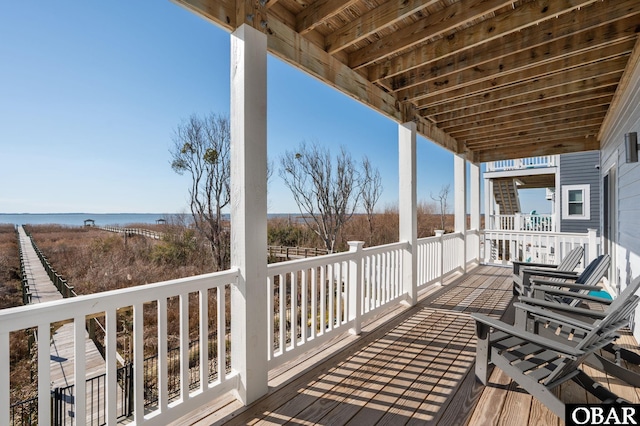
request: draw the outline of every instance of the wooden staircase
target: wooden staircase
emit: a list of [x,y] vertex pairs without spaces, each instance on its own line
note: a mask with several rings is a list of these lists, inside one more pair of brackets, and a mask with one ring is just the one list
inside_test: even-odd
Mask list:
[[521,209],[516,184],[514,178],[504,178],[500,179],[494,179],[493,185],[495,201],[499,206],[500,214],[505,215],[513,215],[521,212]]

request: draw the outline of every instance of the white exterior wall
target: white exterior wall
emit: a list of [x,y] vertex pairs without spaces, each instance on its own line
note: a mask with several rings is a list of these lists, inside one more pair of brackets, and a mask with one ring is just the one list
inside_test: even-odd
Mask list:
[[[601,176],[605,176],[613,167],[615,174],[615,214],[613,219],[615,228],[610,239],[614,242],[613,261],[613,275],[611,285],[622,291],[630,282],[634,278],[640,275],[640,163],[625,164],[625,157],[624,134],[630,132],[640,132],[640,73],[640,65],[637,60],[634,67],[632,55],[627,72],[628,83],[623,90],[619,87],[616,95],[619,99],[618,109],[609,111],[610,120],[603,129],[601,140]],[[640,326],[634,326],[634,336],[640,340]],[[640,312],[636,311],[636,324],[640,324]],[[640,44],[636,44],[636,49],[640,49]]]

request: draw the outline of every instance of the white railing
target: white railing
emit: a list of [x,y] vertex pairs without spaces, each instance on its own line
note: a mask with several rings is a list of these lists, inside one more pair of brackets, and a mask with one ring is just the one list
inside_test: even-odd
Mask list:
[[599,253],[599,244],[595,230],[591,230],[587,233],[557,233],[526,231],[502,231],[484,230],[484,259],[486,264],[508,264],[513,260],[552,264],[557,263],[574,248],[580,245],[584,246],[585,250],[582,266],[594,259]]
[[404,295],[402,283],[402,258],[406,243],[397,243],[364,249],[361,242],[353,242],[349,252],[268,265],[268,296],[267,301],[269,317],[267,321],[269,368],[274,368],[349,329],[358,330],[361,322]]
[[534,157],[517,159],[496,161],[487,163],[486,170],[488,172],[503,171],[550,167],[556,166],[556,156],[542,156],[540,157]]
[[[76,377],[85,377],[84,333],[86,318],[104,318],[106,333],[106,423],[115,424],[118,416],[116,354],[124,315],[130,315],[133,324],[130,330],[133,342],[132,358],[134,377],[133,397],[134,405],[133,414],[136,424],[165,424],[238,387],[239,376],[231,367],[225,343],[229,338],[233,349],[235,337],[229,333],[231,318],[227,297],[238,281],[238,270],[229,271],[176,280],[0,311],[0,407],[9,407],[9,333],[36,328],[38,336],[38,419],[51,419],[50,380],[50,329],[61,322],[70,321],[77,323],[75,345]],[[268,368],[273,368],[349,330],[358,334],[361,323],[381,313],[405,298],[408,286],[403,281],[403,261],[410,244],[403,242],[363,249],[363,242],[352,242],[348,252],[267,265],[267,317],[264,331],[268,333]],[[480,233],[469,230],[464,238],[461,233],[443,234],[418,240],[416,251],[417,276],[416,285],[423,290],[453,274],[464,272],[466,263],[477,261]],[[178,324],[179,335],[179,397],[169,398],[168,325]],[[144,358],[157,354],[158,366],[153,372],[159,390],[158,404],[145,408],[145,387]],[[152,355],[144,342],[144,331],[149,326],[158,328],[158,348]],[[189,350],[190,333],[197,333],[200,349],[215,346],[215,362],[209,363],[208,351]],[[84,398],[78,398],[73,408],[76,419],[87,415],[89,408]],[[84,381],[78,380],[75,395],[85,394]],[[8,414],[0,411],[0,424],[9,424]],[[199,379],[198,386],[192,386],[194,369]],[[211,340],[212,333],[223,338]]]
[[[118,332],[125,315],[131,315],[133,344],[132,357],[134,376],[133,384],[134,418],[136,424],[166,424],[236,387],[236,373],[229,371],[224,338],[209,339],[209,335],[226,336],[230,320],[225,295],[237,281],[237,269],[222,272],[175,280],[4,310],[0,310],[0,408],[0,425],[10,424],[9,403],[10,333],[35,329],[37,336],[38,399],[38,420],[52,419],[51,404],[51,389],[50,346],[51,330],[61,323],[72,321],[75,325],[74,347],[75,377],[86,377],[85,336],[85,323],[88,318],[104,318],[105,326],[106,394],[104,418],[107,424],[116,424],[118,401],[117,394],[118,385],[117,368]],[[157,381],[158,401],[155,407],[145,409],[144,360],[149,354],[144,342],[144,327],[149,325],[150,310],[156,312],[153,326],[157,327],[157,348],[158,366],[154,373]],[[179,398],[169,400],[168,341],[168,307],[176,314],[179,325],[179,360]],[[191,308],[201,348],[215,347],[216,359],[210,364],[207,349],[194,353],[189,350],[190,331],[194,332],[194,324],[189,324],[190,299],[194,302]],[[91,399],[87,398],[74,398],[73,410],[75,419],[89,419]],[[190,389],[190,374],[195,363],[198,370],[199,384],[196,389]],[[85,380],[76,380],[74,395],[86,395]],[[215,368],[215,380],[210,380],[211,374],[210,368]]]
[[555,226],[554,215],[548,214],[524,214],[521,213],[513,215],[493,215],[489,216],[489,220],[487,228],[491,230],[508,231],[530,231],[553,232],[555,231]]

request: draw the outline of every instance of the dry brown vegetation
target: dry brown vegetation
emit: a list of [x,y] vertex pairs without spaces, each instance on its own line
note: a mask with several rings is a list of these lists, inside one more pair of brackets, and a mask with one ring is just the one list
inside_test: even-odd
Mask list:
[[13,225],[0,225],[0,309],[22,305],[22,297],[20,277],[20,262],[17,235]]
[[[0,309],[21,306],[23,303],[22,299],[19,250],[17,234],[13,225],[0,225]],[[10,355],[11,375],[10,379],[12,392],[11,397],[12,401],[27,399],[35,394],[35,387],[32,383],[31,356],[29,349],[29,331],[10,333]]]

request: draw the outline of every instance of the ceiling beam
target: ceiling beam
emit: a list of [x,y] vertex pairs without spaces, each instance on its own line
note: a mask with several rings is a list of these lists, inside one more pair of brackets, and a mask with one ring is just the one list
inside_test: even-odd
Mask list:
[[475,126],[483,127],[483,126],[496,124],[502,122],[507,122],[528,119],[534,119],[539,116],[546,116],[561,113],[567,111],[581,110],[593,107],[608,107],[613,95],[610,90],[598,95],[594,94],[589,94],[589,96],[582,96],[566,99],[566,101],[559,105],[556,103],[547,105],[530,112],[525,108],[520,107],[514,110],[500,114],[486,114],[485,116],[459,118],[439,123],[439,127],[448,132],[452,129],[458,129],[466,127],[471,128]]
[[[379,64],[368,67],[369,80],[376,82],[380,80],[402,74],[421,66],[433,63],[438,65],[433,67],[436,71],[446,65],[469,61],[477,62],[473,57],[479,57],[481,62],[539,45],[572,33],[638,14],[640,10],[640,3],[636,0],[609,0],[585,7],[579,11],[562,15],[557,18],[549,19],[529,28],[523,28],[522,32],[513,37],[506,37],[498,43],[493,44],[493,48],[489,49],[485,46],[477,47],[499,37],[488,36],[483,40],[479,26],[471,27],[458,33],[450,40],[441,40],[423,45],[411,51],[399,55]],[[498,16],[492,20],[485,22],[485,26],[498,19]],[[505,30],[500,36],[510,34],[517,30],[509,32]]]
[[[445,82],[456,80],[454,76],[463,71],[475,70],[477,75],[490,75],[507,70],[516,70],[578,54],[583,51],[594,50],[604,46],[635,38],[637,29],[638,17],[633,16],[614,22],[610,22],[586,29],[576,24],[572,25],[567,34],[563,33],[559,36],[542,31],[548,38],[541,43],[536,42],[531,28],[523,30],[518,37],[511,37],[492,41],[485,46],[472,48],[449,57],[442,58],[391,78],[381,81],[398,93],[398,99],[413,98],[410,90],[413,86],[431,84],[431,87],[441,87]],[[420,93],[426,89],[416,89],[413,93]],[[567,19],[571,15],[566,15],[558,19]]]
[[380,89],[326,52],[318,46],[310,42],[292,29],[279,21],[271,19],[269,23],[268,49],[273,54],[296,67],[301,69],[325,83],[347,94],[357,100],[373,108],[398,122],[401,120],[401,113],[394,97]]
[[561,104],[568,99],[580,96],[588,98],[593,95],[599,95],[598,89],[603,90],[607,90],[613,93],[617,84],[620,79],[620,73],[601,78],[597,77],[588,81],[576,82],[560,87],[545,89],[504,100],[498,100],[480,105],[472,105],[450,112],[446,112],[433,116],[436,122],[447,121],[455,118],[481,116],[484,114],[494,114],[502,112],[508,114],[520,107],[522,107],[530,111],[534,111],[537,104],[548,106],[551,104]]
[[470,68],[448,75],[446,79],[435,79],[427,80],[422,84],[396,92],[398,99],[415,102],[419,101],[425,105],[438,103],[443,100],[448,100],[502,87],[516,81],[531,79],[585,65],[613,58],[630,53],[635,42],[635,35],[610,42],[588,44],[582,45],[564,54],[550,53],[559,51],[555,48],[566,44],[562,42],[553,42],[553,46],[545,47],[545,52],[550,52],[540,61],[524,58],[539,52],[524,52],[498,60],[490,64],[485,64]]
[[633,38],[620,43],[596,47],[592,50],[578,50],[576,55],[566,56],[550,62],[543,61],[540,65],[532,61],[530,69],[524,64],[512,69],[507,67],[502,71],[498,71],[493,75],[479,77],[473,70],[466,70],[451,77],[461,81],[460,87],[449,85],[441,90],[437,88],[433,90],[426,96],[421,95],[413,100],[419,108],[445,103],[452,100],[464,98],[496,90],[520,82],[527,81],[569,71],[574,69],[603,61],[612,60],[621,56],[630,54],[634,42]]
[[536,117],[525,120],[513,122],[509,121],[504,127],[497,125],[479,129],[467,130],[463,132],[452,133],[451,136],[468,144],[480,140],[488,138],[499,138],[504,136],[517,134],[520,132],[528,132],[538,130],[542,128],[547,129],[552,129],[561,126],[573,126],[575,122],[577,126],[584,126],[596,119],[601,123],[605,115],[605,111],[595,111],[591,113],[586,113],[582,110],[577,113],[573,111],[555,117],[547,115],[547,119]]
[[376,32],[384,29],[438,2],[440,0],[408,0],[401,2],[394,0],[390,0],[372,10],[353,20],[343,27],[327,35],[325,39],[325,46],[328,53],[333,54],[372,35]]
[[613,61],[608,61],[607,65],[597,64],[570,70],[559,73],[527,80],[515,82],[511,85],[499,89],[449,101],[421,109],[422,115],[429,116],[465,109],[471,106],[477,107],[483,105],[504,105],[512,106],[518,103],[550,98],[612,84],[617,84],[625,67],[628,57],[624,56]]
[[497,134],[485,135],[481,137],[472,137],[468,139],[463,139],[465,146],[471,149],[490,144],[497,144],[502,143],[509,144],[513,143],[514,138],[524,141],[529,137],[544,137],[559,134],[574,136],[577,134],[592,133],[596,134],[602,122],[603,116],[601,116],[593,119],[583,120],[574,120],[555,125],[539,125],[536,127],[532,126],[528,128],[501,134]]
[[564,111],[555,114],[543,115],[516,120],[501,120],[496,124],[481,126],[460,126],[455,130],[447,130],[450,135],[460,140],[469,140],[487,135],[513,134],[515,132],[522,130],[528,130],[542,126],[551,126],[559,124],[564,124],[569,125],[575,121],[588,120],[598,118],[602,120],[606,114],[607,108],[606,104],[601,106],[584,108],[576,110]]
[[420,19],[412,24],[395,31],[391,34],[354,52],[349,55],[349,66],[357,69],[414,46],[429,39],[446,33],[462,25],[468,24],[479,17],[511,5],[512,0],[487,0],[483,2],[476,1],[470,6],[469,2],[460,2],[452,4],[444,9]]
[[296,31],[302,35],[303,35],[316,28],[317,26],[351,6],[358,2],[358,0],[318,0],[313,2],[299,13],[296,15]]
[[479,162],[485,162],[536,156],[552,155],[582,151],[598,150],[600,146],[595,136],[591,136],[587,138],[580,138],[564,139],[563,141],[547,143],[542,142],[535,144],[531,144],[511,149],[492,149],[475,151],[476,157]]
[[234,31],[236,27],[236,21],[235,0],[220,0],[216,1],[204,0],[170,0],[177,4],[221,27],[228,31]]

